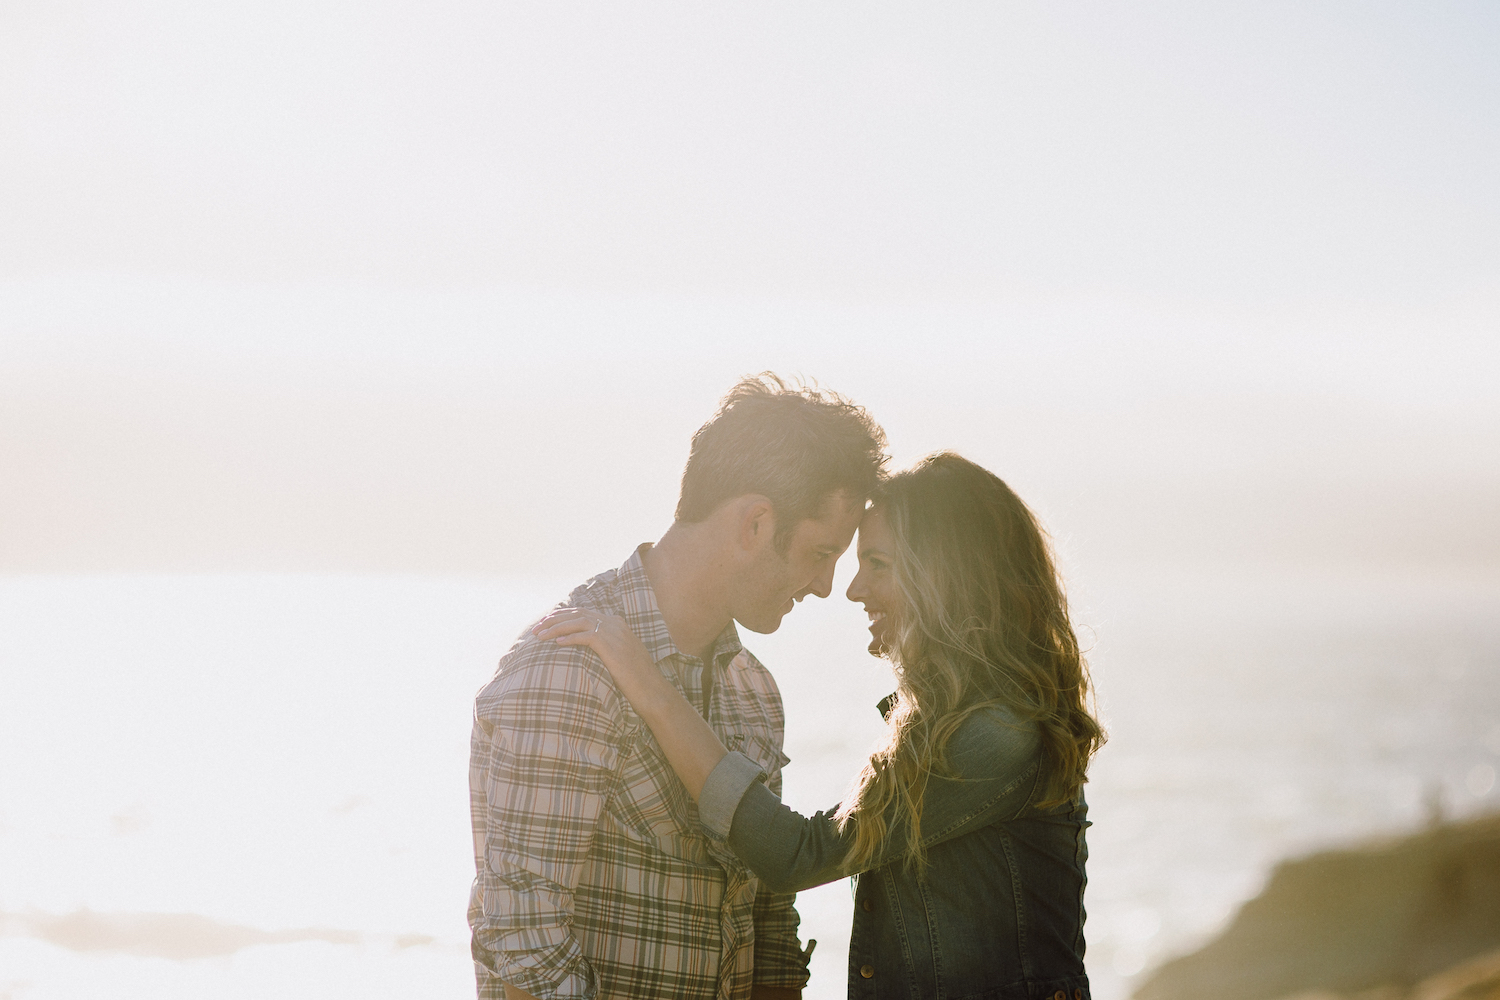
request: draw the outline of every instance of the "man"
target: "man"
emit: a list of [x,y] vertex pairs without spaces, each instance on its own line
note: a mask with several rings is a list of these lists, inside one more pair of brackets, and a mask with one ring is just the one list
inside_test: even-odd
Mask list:
[[[706,1000],[796,1000],[807,979],[807,960],[798,941],[794,896],[766,893],[726,846],[701,832],[695,806],[643,725],[591,650],[538,641],[526,633],[501,661],[495,678],[477,695],[471,749],[470,786],[477,873],[468,910],[480,999],[687,998]],[[700,710],[723,741],[760,763],[779,794],[784,720],[780,694],[769,672],[741,645],[733,622],[766,634],[806,595],[829,596],[836,560],[848,546],[886,459],[884,434],[863,410],[832,394],[795,388],[768,374],[735,385],[714,417],[694,435],[674,522],[658,543],[641,545],[624,564],[578,587],[560,607],[589,607],[624,617],[663,671]]]

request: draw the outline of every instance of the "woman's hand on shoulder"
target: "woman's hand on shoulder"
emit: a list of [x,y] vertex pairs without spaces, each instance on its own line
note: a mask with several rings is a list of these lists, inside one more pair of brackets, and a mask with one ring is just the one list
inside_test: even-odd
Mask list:
[[694,799],[698,799],[710,773],[727,752],[712,729],[656,665],[646,647],[635,636],[624,619],[591,609],[567,608],[552,612],[531,628],[537,638],[566,646],[587,646],[599,655],[622,693],[651,728],[667,758]]
[[617,683],[624,685],[653,677],[659,673],[648,651],[623,618],[590,609],[566,608],[551,612],[532,627],[531,631],[538,638],[566,646],[586,646],[598,654]]

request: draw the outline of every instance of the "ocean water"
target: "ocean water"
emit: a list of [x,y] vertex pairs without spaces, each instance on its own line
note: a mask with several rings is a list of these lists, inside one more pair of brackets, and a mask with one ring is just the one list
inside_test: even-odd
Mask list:
[[[473,995],[464,911],[472,867],[465,781],[471,698],[522,626],[567,591],[570,581],[307,576],[0,577],[0,1000],[75,998],[461,998]],[[1092,770],[1088,966],[1100,1000],[1122,1000],[1152,965],[1211,936],[1260,885],[1278,859],[1361,837],[1415,830],[1434,814],[1465,815],[1500,808],[1500,580],[1493,575],[1431,575],[1108,567],[1079,575],[1075,603],[1111,738]],[[859,609],[840,599],[805,602],[775,636],[744,636],[779,679],[788,708],[786,798],[806,811],[837,801],[881,727],[873,704],[892,687],[886,667],[866,654]],[[851,900],[846,882],[801,894],[805,936],[819,939],[808,998],[842,997]]]

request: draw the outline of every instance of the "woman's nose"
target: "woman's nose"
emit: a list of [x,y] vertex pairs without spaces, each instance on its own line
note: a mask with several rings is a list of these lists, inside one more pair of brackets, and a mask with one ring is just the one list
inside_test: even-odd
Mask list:
[[865,573],[861,569],[851,582],[846,592],[847,599],[854,602],[859,602],[863,600],[866,592],[863,578]]

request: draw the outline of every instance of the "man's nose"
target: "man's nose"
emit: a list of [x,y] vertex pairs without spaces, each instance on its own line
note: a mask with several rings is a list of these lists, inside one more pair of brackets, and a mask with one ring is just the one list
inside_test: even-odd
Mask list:
[[809,584],[807,592],[814,594],[820,598],[826,599],[831,593],[834,570],[834,566],[830,565]]

